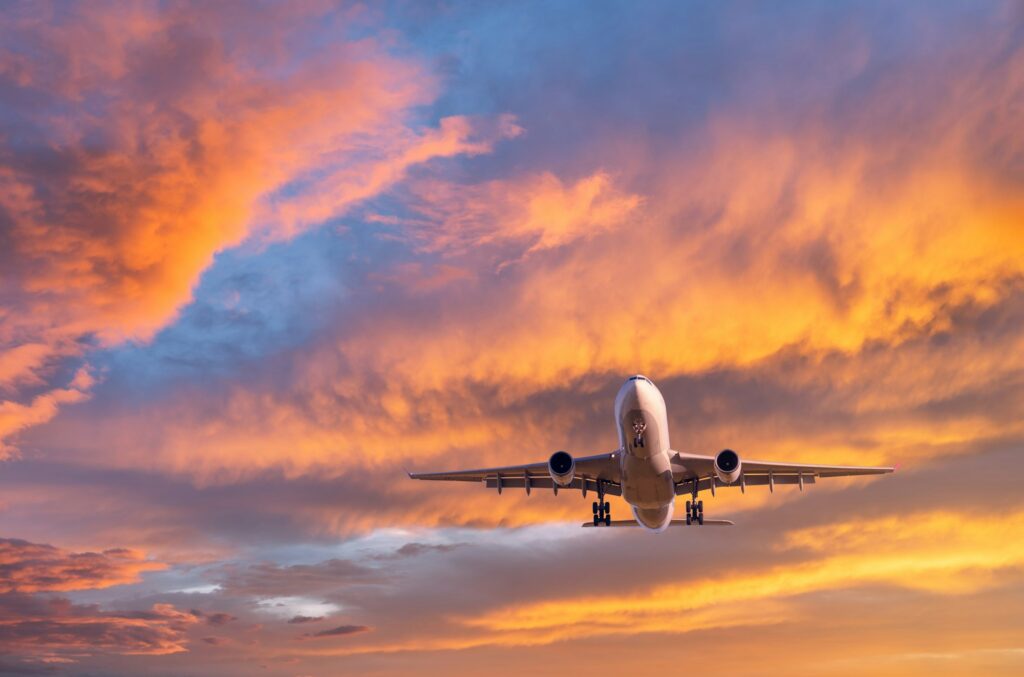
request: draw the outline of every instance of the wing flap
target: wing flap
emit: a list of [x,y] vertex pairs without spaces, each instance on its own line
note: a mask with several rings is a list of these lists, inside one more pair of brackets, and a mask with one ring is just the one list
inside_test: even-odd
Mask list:
[[[558,490],[582,490],[585,481],[587,492],[597,492],[597,480],[577,477],[567,486],[560,486]],[[502,489],[525,489],[526,483],[526,478],[522,476],[501,476],[501,483]],[[554,483],[550,476],[531,476],[529,480],[531,489],[553,489]],[[618,483],[602,480],[604,491],[606,495],[621,496],[621,488]],[[498,477],[485,477],[483,481],[488,489],[496,489],[498,485]]]
[[409,477],[413,479],[439,481],[455,481],[478,482],[500,475],[508,477],[516,473],[521,478],[524,474],[528,474],[539,479],[546,477],[550,478],[547,471],[547,463],[534,463],[525,465],[456,471],[449,471],[422,473],[409,473]]
[[[768,474],[750,474],[744,473],[742,479],[730,484],[723,483],[716,478],[710,477],[698,478],[698,493],[712,489],[710,484],[715,483],[715,489],[728,488],[739,488],[745,484],[745,486],[765,486],[771,483],[778,485],[796,485],[801,483],[800,474],[772,474],[771,481]],[[688,495],[692,493],[694,478],[676,483],[675,488],[676,495]],[[804,473],[802,481],[803,485],[816,484],[816,476]]]

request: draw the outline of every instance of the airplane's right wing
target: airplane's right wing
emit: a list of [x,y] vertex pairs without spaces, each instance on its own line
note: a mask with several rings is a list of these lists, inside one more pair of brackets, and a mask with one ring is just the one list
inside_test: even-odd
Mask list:
[[[546,461],[527,464],[476,469],[421,473],[408,473],[411,479],[443,481],[481,482],[488,488],[496,488],[500,491],[507,488],[532,489],[554,489],[554,483],[548,471],[548,463]],[[571,489],[597,492],[599,481],[605,494],[617,496],[621,495],[618,459],[618,451],[574,459],[575,467],[574,480],[567,486],[557,488],[564,490]]]

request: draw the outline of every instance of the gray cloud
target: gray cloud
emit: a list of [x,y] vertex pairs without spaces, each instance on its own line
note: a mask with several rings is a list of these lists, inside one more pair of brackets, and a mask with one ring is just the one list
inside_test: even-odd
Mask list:
[[288,624],[302,624],[318,622],[324,620],[323,616],[316,617],[297,615],[288,620]]
[[303,635],[303,637],[316,638],[348,636],[368,632],[372,630],[370,627],[361,625],[343,625],[309,634]]

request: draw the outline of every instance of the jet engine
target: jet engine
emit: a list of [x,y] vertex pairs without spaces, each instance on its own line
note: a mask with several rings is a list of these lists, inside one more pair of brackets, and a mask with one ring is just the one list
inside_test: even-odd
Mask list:
[[549,474],[556,485],[562,487],[566,487],[570,485],[574,477],[575,463],[574,458],[568,453],[564,451],[556,451],[550,458],[548,464]]
[[723,484],[731,484],[740,478],[741,470],[741,461],[737,453],[730,449],[725,449],[716,454],[714,465],[714,470],[717,477]]

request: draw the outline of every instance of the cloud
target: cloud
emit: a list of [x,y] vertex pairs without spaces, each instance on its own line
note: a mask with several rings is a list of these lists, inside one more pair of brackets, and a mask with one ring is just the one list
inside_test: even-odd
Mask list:
[[347,583],[374,580],[378,575],[374,570],[352,561],[340,559],[332,559],[313,565],[300,564],[283,567],[271,562],[263,562],[241,567],[229,567],[224,570],[220,584],[225,592],[235,595],[248,595],[262,597],[277,597],[295,595],[308,595],[335,589]]
[[208,613],[194,609],[189,612],[198,618],[203,619],[208,625],[215,626],[222,626],[232,621],[237,620],[237,617],[227,613],[222,612]]
[[[256,22],[265,33],[263,44],[289,44],[335,26],[316,8],[256,8],[244,19],[231,9],[141,6],[129,11],[71,5],[49,12],[39,10],[7,15],[0,28],[5,46],[0,56],[0,82],[10,107],[0,126],[0,219],[5,290],[0,318],[0,344],[7,349],[0,363],[0,387],[48,382],[50,390],[27,401],[20,389],[10,394],[0,441],[51,418],[61,404],[73,401],[51,363],[130,339],[148,340],[190,300],[193,287],[216,254],[257,234],[262,240],[289,237],[336,216],[398,180],[409,167],[439,157],[487,152],[495,140],[519,133],[513,121],[448,116],[435,128],[410,124],[410,108],[428,102],[435,91],[431,76],[416,62],[391,56],[386,45],[372,39],[333,39],[299,57],[253,49],[235,27]],[[97,35],[105,42],[104,55],[95,54]]]
[[0,539],[0,593],[29,593],[43,591],[62,591],[99,589],[136,582],[142,573],[164,569],[166,565],[145,558],[144,554],[124,548],[109,549],[102,552],[88,552],[76,553],[49,545],[37,544],[17,539]]
[[343,625],[313,633],[303,635],[303,637],[313,638],[336,637],[348,636],[368,632],[373,629],[366,626],[360,625]]
[[[408,226],[408,233],[428,251],[439,250],[449,255],[467,254],[471,250],[490,246],[519,245],[505,251],[517,251],[520,259],[540,251],[557,248],[619,226],[628,218],[635,218],[643,201],[640,195],[624,192],[607,172],[597,171],[568,186],[549,171],[510,180],[496,180],[478,184],[462,185],[436,180],[412,181],[402,206],[415,211],[415,216],[405,219],[391,217]],[[374,219],[388,219],[375,214]]]
[[438,128],[417,134],[410,131],[401,138],[382,138],[370,145],[372,162],[352,163],[325,175],[318,167],[315,177],[301,184],[298,196],[279,197],[273,200],[272,211],[260,220],[274,225],[271,235],[292,234],[311,224],[319,224],[341,213],[346,207],[378,194],[404,177],[409,168],[432,159],[464,155],[476,155],[491,152],[495,141],[502,138],[513,138],[523,132],[509,115],[501,117],[497,126],[484,119],[474,119],[463,116],[450,116],[441,119]]
[[77,605],[64,598],[47,598],[23,595],[19,593],[0,594],[0,648],[7,652],[28,653],[54,650],[82,655],[105,652],[129,654],[161,655],[186,651],[187,631],[196,621],[193,615],[181,612],[166,604],[156,604],[148,611],[120,612],[103,612],[93,605]]
[[[834,539],[825,515],[822,525],[795,529],[773,528],[767,519],[743,539],[697,535],[683,543],[653,544],[638,554],[625,554],[629,541],[652,540],[643,534],[621,537],[622,556],[607,556],[601,569],[640,558],[649,563],[644,580],[607,594],[596,575],[578,580],[555,576],[580,560],[608,550],[608,543],[589,543],[575,539],[550,562],[551,552],[517,555],[497,549],[486,552],[493,573],[505,575],[502,594],[486,595],[483,590],[467,588],[457,605],[477,609],[418,632],[396,627],[370,642],[332,649],[331,655],[352,656],[412,651],[450,651],[489,646],[545,646],[570,641],[579,646],[596,639],[615,642],[617,637],[703,633],[730,636],[731,628],[749,638],[751,626],[770,636],[773,625],[803,632],[836,605],[844,609],[882,599],[894,619],[953,595],[958,605],[973,606],[1008,593],[1018,583],[1022,552],[1002,535],[1019,526],[1020,510],[993,519],[990,512],[979,510],[958,516],[939,510],[905,514],[893,519],[838,521]],[[702,552],[702,567],[679,569],[680,558]],[[436,577],[435,586],[457,585],[458,571],[450,577]],[[454,562],[455,567],[481,565],[479,550],[466,562]],[[965,520],[985,526],[977,532],[962,528]],[[783,545],[772,552],[771,541],[781,534]],[[993,613],[1011,612],[1015,602],[1009,602]],[[866,537],[847,538],[866,526]],[[541,584],[543,570],[554,580]],[[477,581],[485,588],[490,579]],[[512,593],[519,601],[507,602]]]
[[5,440],[25,429],[50,420],[55,415],[61,405],[82,401],[88,398],[93,380],[87,369],[81,368],[72,381],[65,387],[51,389],[33,397],[24,405],[15,401],[0,400],[0,454],[13,453],[17,450],[11,444],[6,444]]
[[295,616],[288,620],[288,624],[301,624],[317,622],[325,619],[322,617],[318,617],[304,616],[298,615],[300,616]]
[[950,512],[903,515],[865,525],[861,522],[834,524],[788,535],[787,544],[809,548],[823,556],[801,563],[793,563],[748,574],[723,575],[681,584],[665,584],[625,600],[599,595],[579,599],[546,601],[539,604],[500,609],[482,617],[467,619],[469,625],[500,631],[534,631],[585,625],[595,617],[602,618],[598,632],[640,632],[677,626],[674,620],[692,611],[769,600],[778,600],[819,590],[829,590],[877,584],[886,584],[948,595],[972,593],[998,583],[1000,573],[1024,563],[1024,551],[1002,535],[1017,528],[1024,516],[1019,512],[993,518],[986,513],[966,515],[978,528],[960,529],[963,516],[955,520]]
[[[65,651],[84,656],[102,652],[157,655],[185,651],[188,630],[202,614],[184,613],[165,603],[156,603],[147,611],[104,611],[96,604],[77,604],[66,598],[44,594],[54,592],[93,591],[137,583],[143,573],[165,570],[167,565],[146,558],[142,552],[124,548],[107,549],[101,552],[73,552],[62,548],[15,539],[0,539],[0,650],[36,657],[44,662],[60,662]],[[212,614],[205,617],[210,624],[219,625],[233,618],[226,614]]]
[[[319,660],[344,660],[345,668],[359,672],[362,660],[401,661],[407,652],[442,651],[445,665],[466,654],[494,656],[492,647],[530,646],[532,651],[550,650],[556,663],[568,643],[582,651],[591,645],[633,646],[651,636],[664,642],[666,630],[724,646],[757,628],[758,637],[826,638],[855,632],[865,639],[864,652],[907,651],[931,631],[945,637],[960,630],[946,627],[941,599],[953,595],[956,606],[971,613],[986,607],[995,624],[1012,612],[1018,565],[999,566],[999,557],[1018,558],[997,534],[1014,530],[1019,510],[974,534],[963,525],[1004,509],[1021,461],[1013,445],[1001,452],[978,453],[969,463],[947,458],[926,469],[900,473],[874,483],[849,486],[822,483],[801,494],[794,488],[780,488],[760,510],[747,509],[769,495],[767,490],[707,498],[716,515],[733,515],[739,504],[743,511],[734,530],[682,532],[670,539],[622,530],[597,536],[571,522],[518,529],[439,531],[380,531],[353,542],[330,538],[316,545],[296,545],[298,526],[282,539],[288,548],[262,546],[265,552],[286,552],[287,562],[272,567],[280,580],[295,572],[294,586],[278,580],[273,589],[297,595],[306,590],[343,606],[374,632],[337,640],[295,642],[289,613],[276,622],[257,621],[251,596],[261,597],[260,588],[211,592],[210,606],[240,619],[217,629],[226,640],[216,650],[233,659],[299,661],[313,674],[336,672],[339,664],[317,666]],[[550,601],[584,615],[591,598],[604,604],[608,570],[642,569],[645,579],[621,589],[622,600],[639,599],[638,616],[648,609],[651,622],[638,618],[634,634],[618,631],[614,615],[588,615],[580,632],[551,629],[495,629],[465,624],[467,620],[504,617],[512,599],[526,609]],[[246,488],[245,495],[260,497],[253,505],[238,505],[235,486],[211,486],[191,496],[167,496],[169,500],[210,510],[209,496],[226,491],[224,507],[269,525],[278,522],[274,514],[255,511],[260,503],[290,515],[320,505],[326,513],[352,511],[339,504],[321,504],[322,497],[345,492],[336,485],[320,487],[300,481]],[[570,518],[589,508],[574,495],[524,497],[507,491],[502,497],[467,486],[451,503],[452,507],[509,514],[525,508],[535,522],[564,513]],[[356,565],[383,569],[372,578],[309,576],[335,569],[342,555]],[[436,556],[382,558],[409,544],[464,544]],[[921,631],[889,635],[902,638],[894,646],[865,628],[880,623],[892,634],[902,622]],[[947,574],[972,581],[973,589],[933,590]],[[648,608],[663,593],[688,609],[658,611]],[[733,582],[750,599],[734,600],[731,590],[720,599],[710,592]],[[972,510],[948,521],[950,493]],[[784,586],[767,602],[757,597],[776,578]],[[819,655],[801,655],[794,669],[818,664]],[[956,647],[982,646],[979,637],[959,637]],[[450,497],[455,488],[438,487],[437,496]],[[204,567],[206,577],[221,568],[213,562]],[[978,567],[960,558],[960,552],[971,553]],[[431,503],[415,501],[410,508],[431,509]],[[913,625],[922,608],[935,609]],[[229,526],[209,530],[228,537]],[[930,579],[925,587],[902,582]],[[817,569],[827,569],[829,575],[815,579]],[[480,507],[465,497],[479,494]],[[1003,469],[998,478],[991,477],[991,468]],[[835,625],[822,626],[823,613]],[[147,486],[147,494],[166,493]]]
[[449,552],[465,545],[465,544],[455,543],[427,544],[415,542],[410,542],[404,544],[394,552],[392,556],[399,558],[417,557],[429,553],[444,553]]

